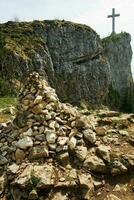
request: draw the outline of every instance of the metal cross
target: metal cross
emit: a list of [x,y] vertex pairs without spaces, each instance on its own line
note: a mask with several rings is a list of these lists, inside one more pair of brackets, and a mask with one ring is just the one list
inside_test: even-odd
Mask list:
[[110,18],[112,18],[112,33],[115,33],[115,17],[119,17],[121,15],[119,14],[115,14],[115,8],[113,8],[112,11],[112,15],[108,15],[107,17]]

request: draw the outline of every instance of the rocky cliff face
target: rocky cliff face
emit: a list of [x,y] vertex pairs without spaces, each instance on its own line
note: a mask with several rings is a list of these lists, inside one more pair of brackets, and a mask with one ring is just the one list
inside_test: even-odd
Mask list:
[[8,22],[7,24],[1,25],[1,39],[0,68],[4,77],[21,77],[30,71],[36,70],[45,72],[47,74],[50,84],[57,89],[56,90],[59,96],[62,101],[68,101],[74,104],[80,104],[82,100],[93,105],[100,105],[102,102],[108,91],[109,81],[109,64],[102,54],[102,46],[98,35],[89,27],[68,22],[60,21],[43,21],[45,22],[21,23],[16,23]]
[[122,33],[120,34],[112,35],[108,37],[103,39],[104,53],[108,60],[110,65],[111,84],[109,93],[111,98],[110,100],[110,104],[114,107],[123,109],[129,112],[132,108],[131,102],[134,102],[134,100],[132,96],[134,91],[133,88],[133,80],[132,76],[131,67],[132,51],[130,43],[131,41],[131,36],[127,33]]
[[[18,78],[24,79],[28,73],[34,70],[44,74],[47,78],[51,86],[55,88],[58,95],[63,102],[69,102],[75,105],[79,105],[83,102],[93,107],[102,105],[107,98],[109,89],[111,85],[112,89],[120,94],[125,90],[123,89],[129,87],[132,80],[130,69],[131,52],[130,43],[130,38],[125,36],[121,37],[119,41],[119,47],[116,47],[116,43],[112,42],[103,42],[103,46],[98,34],[89,27],[82,25],[64,21],[59,21],[56,20],[52,21],[43,21],[41,22],[37,21],[26,23],[16,23],[10,22],[0,25],[0,70],[3,78],[11,79]],[[120,73],[121,69],[123,74],[120,78]],[[113,103],[117,107],[122,107],[117,105]],[[115,101],[115,97],[113,97],[113,101]],[[123,50],[125,46],[125,52]],[[127,80],[131,78],[131,81]]]

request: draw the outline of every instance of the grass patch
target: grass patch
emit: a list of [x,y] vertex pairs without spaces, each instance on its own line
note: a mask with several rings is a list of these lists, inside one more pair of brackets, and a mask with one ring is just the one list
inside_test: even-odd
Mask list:
[[5,108],[11,106],[16,106],[16,99],[13,97],[0,97],[0,108]]
[[[6,108],[10,106],[16,106],[16,99],[12,97],[0,97],[0,109],[2,109]],[[0,113],[0,123],[6,122],[7,121],[11,119],[12,117],[12,115],[10,114],[4,113]]]

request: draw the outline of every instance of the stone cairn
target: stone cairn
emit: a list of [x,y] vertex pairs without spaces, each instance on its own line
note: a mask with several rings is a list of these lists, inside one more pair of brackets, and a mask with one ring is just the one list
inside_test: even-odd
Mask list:
[[[40,77],[37,73],[33,73],[28,80],[26,84],[22,89],[18,97],[19,102],[18,107],[17,117],[13,120],[13,125],[15,129],[14,133],[16,136],[17,141],[14,141],[14,145],[16,149],[14,156],[11,157],[18,163],[26,157],[30,160],[33,159],[53,157],[54,158],[58,157],[61,161],[65,160],[66,162],[69,158],[69,150],[72,151],[82,146],[84,147],[84,140],[88,140],[92,144],[96,142],[96,138],[95,133],[90,129],[93,127],[82,119],[79,112],[72,106],[68,104],[64,104],[60,102],[55,92],[55,90],[48,86],[48,83]],[[80,159],[84,160],[84,156]]]
[[[6,123],[8,124],[1,125],[0,144],[0,149],[1,153],[0,158],[1,173],[6,171],[6,175],[10,174],[7,179],[12,186],[16,185],[22,188],[27,188],[27,182],[33,182],[41,179],[42,184],[37,189],[52,186],[56,187],[63,186],[67,186],[71,187],[76,185],[85,184],[83,179],[87,179],[87,184],[91,183],[91,178],[90,174],[86,175],[81,175],[81,184],[73,164],[76,165],[73,157],[74,153],[79,160],[78,165],[80,168],[87,155],[88,149],[87,151],[86,143],[94,144],[96,141],[96,135],[91,124],[83,119],[79,111],[69,104],[65,104],[60,102],[55,92],[55,90],[50,87],[47,82],[40,77],[39,74],[34,72],[30,76],[18,95],[17,113],[15,119],[11,122]],[[12,189],[12,196],[17,200],[21,199],[20,194],[21,194],[20,190],[18,193]],[[34,199],[39,198],[33,189],[29,197],[25,198]],[[1,185],[1,194],[6,191],[4,188],[5,182],[3,177]],[[41,178],[47,176],[44,182]],[[21,178],[27,176],[26,181]],[[63,197],[58,196],[57,199],[63,199]],[[52,176],[53,169],[55,172]],[[24,197],[25,192],[21,195]],[[8,195],[10,196],[8,187]],[[88,192],[87,199],[89,199]],[[2,177],[5,176],[5,172]],[[19,195],[16,197],[16,193]],[[65,177],[67,177],[67,181]]]
[[[104,173],[108,172],[109,169],[106,164],[110,163],[110,146],[101,145],[100,138],[96,136],[97,128],[95,131],[94,123],[77,109],[69,104],[60,102],[55,92],[39,74],[34,72],[29,77],[19,93],[18,98],[17,112],[14,120],[0,126],[0,191],[1,199],[5,199],[5,194],[7,200],[35,199],[44,200],[66,200],[91,199],[94,186],[98,183],[93,181],[91,172]],[[112,166],[114,172],[127,171],[127,168],[122,163],[115,161],[116,163]],[[104,128],[98,128],[99,131]]]

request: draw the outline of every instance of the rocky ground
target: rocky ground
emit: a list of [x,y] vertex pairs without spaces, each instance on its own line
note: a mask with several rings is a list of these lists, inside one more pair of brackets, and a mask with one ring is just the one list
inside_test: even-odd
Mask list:
[[91,112],[86,109],[80,109],[69,104],[61,103],[56,95],[55,90],[50,87],[47,82],[40,77],[37,73],[32,73],[22,89],[18,97],[17,113],[13,120],[0,124],[0,200],[24,200],[28,199],[51,200],[124,200],[130,200],[134,199],[134,176],[133,172],[134,166],[134,114],[126,114],[107,110],[109,109],[98,110]]

